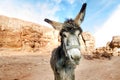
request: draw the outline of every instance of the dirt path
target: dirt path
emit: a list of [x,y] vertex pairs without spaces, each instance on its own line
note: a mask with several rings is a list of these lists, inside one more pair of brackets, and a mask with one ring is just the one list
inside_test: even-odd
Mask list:
[[[54,80],[53,77],[54,77],[52,71],[50,67],[49,60],[50,56],[49,53],[45,54],[41,54],[40,52],[34,53],[28,53],[13,51],[15,52],[9,51],[0,51],[0,80]],[[76,72],[76,80],[120,80],[120,62],[120,57],[115,57],[111,59],[113,60],[86,60],[82,58],[79,66],[77,67]]]

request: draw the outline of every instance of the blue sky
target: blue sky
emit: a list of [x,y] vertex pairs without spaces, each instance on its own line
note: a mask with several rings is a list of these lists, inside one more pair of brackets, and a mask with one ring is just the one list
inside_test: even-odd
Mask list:
[[[120,0],[0,0],[0,15],[3,15],[11,17],[19,18],[25,20],[34,22],[40,24],[45,25],[50,27],[50,25],[49,25],[43,21],[45,17],[46,18],[47,18],[55,20],[60,22],[64,22],[67,18],[75,18],[75,17],[79,11],[81,7],[83,2],[87,2],[88,5],[87,6],[86,15],[84,21],[81,26],[82,27],[84,31],[88,31],[90,32],[96,37],[97,43],[96,45],[100,46],[104,44],[106,40],[110,40],[111,39],[113,35],[120,35],[119,31],[117,32],[117,34],[113,34],[109,35],[109,31],[111,33],[116,33],[116,29],[117,30],[119,30],[119,28],[120,27],[113,28],[113,26],[109,25],[107,25],[112,23],[112,25],[118,24],[115,26],[120,26],[119,22],[117,24],[116,21],[119,21],[120,21],[120,19],[119,20],[115,18],[120,18],[119,13],[120,9]],[[112,32],[111,31],[108,26],[111,26]],[[103,29],[108,29],[108,33],[106,30]],[[114,21],[110,22],[110,19]],[[103,32],[103,30],[105,31],[107,32]],[[117,16],[117,17],[115,16],[116,14]],[[106,36],[103,35],[106,34]],[[105,34],[100,34],[103,33]],[[115,30],[113,30],[114,28]],[[102,41],[103,39],[103,43]],[[109,28],[106,28],[107,27]]]

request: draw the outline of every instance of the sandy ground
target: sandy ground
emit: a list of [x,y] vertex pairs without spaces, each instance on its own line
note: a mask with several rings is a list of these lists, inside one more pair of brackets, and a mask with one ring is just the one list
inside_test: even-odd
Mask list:
[[[7,50],[0,50],[0,80],[54,80],[54,76],[52,71],[50,67],[49,61],[50,57],[50,51],[44,52],[34,52],[36,53],[30,52],[19,51]],[[82,58],[80,63],[78,67],[77,65],[76,71],[75,69],[76,80],[120,80],[120,57],[114,57],[110,60],[106,59],[104,60],[100,60],[96,59],[92,60],[87,60],[83,58]]]

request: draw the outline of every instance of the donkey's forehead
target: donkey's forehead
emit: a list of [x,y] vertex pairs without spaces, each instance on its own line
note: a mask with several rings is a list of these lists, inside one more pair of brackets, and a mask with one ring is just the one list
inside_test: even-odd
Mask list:
[[78,25],[73,21],[75,20],[70,19],[68,20],[66,20],[63,25],[63,29],[74,28],[72,29],[77,28],[80,26]]
[[75,20],[69,19],[65,21],[62,28],[62,31],[72,32],[72,33],[77,30],[80,30],[78,31],[82,32],[81,26],[80,28],[79,25],[78,25],[73,21]]
[[64,22],[63,26],[65,27],[66,26],[77,27],[80,26],[76,24],[74,20],[70,19],[68,19]]

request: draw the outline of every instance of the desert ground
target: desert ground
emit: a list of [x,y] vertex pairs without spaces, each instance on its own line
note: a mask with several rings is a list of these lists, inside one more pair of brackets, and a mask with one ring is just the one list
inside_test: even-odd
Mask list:
[[[51,55],[51,51],[47,50],[49,51],[43,50],[35,52],[28,52],[16,50],[6,49],[0,49],[0,80],[54,80],[54,76],[50,66],[49,62]],[[87,60],[83,58],[81,59],[80,63],[77,67],[75,71],[76,79],[74,80],[120,80],[120,57],[112,57],[112,59],[110,60],[106,59],[102,60],[98,59],[91,60]]]

